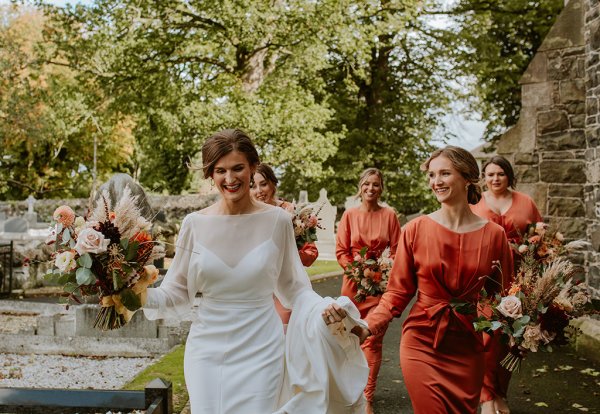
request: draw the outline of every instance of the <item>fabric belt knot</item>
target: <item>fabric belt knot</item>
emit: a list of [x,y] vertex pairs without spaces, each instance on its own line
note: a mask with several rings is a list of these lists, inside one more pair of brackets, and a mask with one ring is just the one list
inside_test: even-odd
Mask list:
[[419,292],[417,301],[423,308],[428,318],[436,327],[436,331],[433,345],[434,349],[438,349],[443,340],[449,326],[451,317],[463,327],[465,331],[470,333],[476,340],[477,347],[475,351],[482,352],[484,348],[482,336],[475,331],[473,325],[473,318],[469,315],[457,312],[452,305],[450,299],[433,298]]

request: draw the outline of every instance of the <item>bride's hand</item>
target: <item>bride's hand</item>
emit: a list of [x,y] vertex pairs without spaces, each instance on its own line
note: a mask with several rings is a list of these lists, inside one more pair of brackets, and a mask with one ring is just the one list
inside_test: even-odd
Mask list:
[[322,316],[324,321],[328,325],[335,323],[340,322],[347,316],[346,311],[336,304],[332,303],[322,312]]

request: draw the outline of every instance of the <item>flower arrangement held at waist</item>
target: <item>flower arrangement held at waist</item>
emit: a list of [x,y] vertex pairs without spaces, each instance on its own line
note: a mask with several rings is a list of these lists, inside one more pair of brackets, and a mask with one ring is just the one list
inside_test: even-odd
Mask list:
[[490,333],[497,330],[502,333],[511,346],[511,351],[500,364],[510,371],[518,370],[522,360],[521,349],[533,352],[540,350],[552,351],[552,347],[566,344],[573,329],[569,327],[569,321],[574,318],[598,312],[598,302],[592,298],[592,289],[585,284],[575,280],[576,268],[567,258],[567,254],[583,246],[578,241],[563,245],[563,236],[558,232],[548,232],[548,226],[542,223],[534,223],[528,231],[527,236],[520,245],[515,246],[521,256],[514,281],[507,291],[492,297],[482,291],[482,302],[491,312],[479,317],[474,323],[476,330]]
[[145,303],[147,287],[156,281],[159,271],[150,263],[164,255],[164,249],[158,245],[149,232],[152,224],[143,217],[136,205],[136,199],[126,187],[121,199],[117,203],[113,211],[108,193],[104,193],[96,208],[88,218],[77,217],[69,206],[61,206],[56,209],[53,216],[56,223],[47,243],[57,245],[54,257],[55,270],[46,275],[46,279],[63,286],[67,303],[73,302],[81,303],[81,297],[98,296],[101,308],[93,327],[105,330],[120,328],[130,320],[134,312]]
[[312,206],[308,205],[308,206],[297,207],[289,203],[290,207],[289,212],[294,215],[292,220],[297,248],[300,249],[307,243],[313,243],[317,241],[317,228],[322,229],[320,222],[320,218],[318,215],[322,209],[322,205],[316,209]]
[[355,257],[353,261],[347,265],[344,273],[347,278],[355,282],[357,286],[357,293],[354,298],[356,302],[363,302],[367,296],[377,296],[383,294],[386,290],[389,277],[389,273],[392,267],[393,261],[390,256],[390,249],[386,248],[379,256],[378,252],[369,251],[367,247],[363,247]]

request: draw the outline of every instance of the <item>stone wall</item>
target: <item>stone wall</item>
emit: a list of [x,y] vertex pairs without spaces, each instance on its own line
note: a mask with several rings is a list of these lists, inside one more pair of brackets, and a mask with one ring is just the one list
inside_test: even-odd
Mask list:
[[588,278],[595,287],[600,287],[600,0],[585,0],[585,32],[586,54],[586,74],[585,78],[586,94],[586,140],[587,184],[584,190],[584,196],[587,224],[587,236],[592,245],[592,250],[589,254],[587,262],[589,266]]
[[599,70],[598,55],[600,39],[599,26],[599,0],[571,0],[565,7],[521,78],[522,94],[522,109],[518,123],[500,138],[495,152],[508,158],[513,162],[519,182],[518,189],[531,195],[547,221],[556,226],[570,239],[584,239],[592,242],[594,249],[575,259],[580,263],[588,265],[587,280],[592,286],[600,287],[600,153]]

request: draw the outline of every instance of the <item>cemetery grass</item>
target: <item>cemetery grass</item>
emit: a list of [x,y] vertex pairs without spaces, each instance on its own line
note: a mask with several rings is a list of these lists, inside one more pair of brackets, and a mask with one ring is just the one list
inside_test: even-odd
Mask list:
[[139,374],[129,383],[123,388],[126,390],[144,390],[145,386],[151,381],[156,378],[161,378],[170,381],[172,384],[174,412],[177,413],[181,412],[187,403],[188,399],[187,389],[185,384],[183,362],[185,349],[184,345],[178,345],[154,364],[148,367]]
[[306,269],[309,276],[313,277],[312,276],[338,271],[342,272],[342,268],[340,266],[337,261],[327,260],[316,260],[313,265]]

